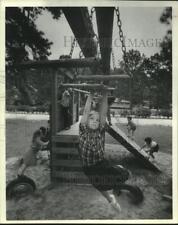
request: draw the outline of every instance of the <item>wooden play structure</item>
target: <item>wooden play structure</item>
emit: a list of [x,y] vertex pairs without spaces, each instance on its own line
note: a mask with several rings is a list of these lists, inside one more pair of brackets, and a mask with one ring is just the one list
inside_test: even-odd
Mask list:
[[[80,95],[88,93],[87,91],[93,89],[97,91],[103,89],[110,91],[114,89],[108,86],[108,82],[112,80],[129,79],[129,75],[124,74],[120,75],[110,75],[110,64],[112,45],[112,37],[114,13],[115,9],[114,7],[95,7],[98,32],[98,43],[94,40],[96,36],[94,32],[91,19],[87,7],[63,7],[62,10],[72,30],[85,58],[75,59],[69,58],[56,60],[38,61],[31,61],[20,64],[20,68],[24,70],[31,68],[40,69],[40,68],[47,69],[49,74],[51,77],[51,112],[50,116],[51,126],[51,151],[50,153],[51,181],[59,180],[64,182],[83,183],[87,183],[87,179],[82,172],[82,168],[78,152],[79,130],[79,105]],[[159,168],[152,163],[139,152],[139,147],[135,142],[131,140],[118,128],[111,126],[107,128],[109,133],[113,137],[129,151],[142,161],[146,167],[159,172]],[[59,91],[68,87],[73,88],[72,96],[71,111],[72,118],[70,130],[64,130],[63,124],[63,120],[60,109],[58,98]],[[59,78],[65,75],[58,72],[60,68],[90,68],[92,75],[81,75],[66,77],[65,82],[61,83],[59,82]],[[99,59],[97,56],[97,52],[98,44],[99,44],[101,56]],[[95,83],[89,83],[90,80],[97,82]]]

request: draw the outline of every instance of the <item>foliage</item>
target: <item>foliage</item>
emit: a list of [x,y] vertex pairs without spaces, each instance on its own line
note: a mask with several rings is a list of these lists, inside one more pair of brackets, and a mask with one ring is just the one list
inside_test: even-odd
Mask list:
[[[120,93],[123,98],[124,96],[122,93],[126,92],[125,93],[125,99],[130,99],[133,105],[142,103],[145,98],[145,95],[147,95],[148,78],[146,72],[145,73],[147,64],[146,61],[147,59],[144,54],[142,56],[141,53],[137,50],[132,50],[134,49],[130,50],[126,53],[127,62],[127,66],[129,69],[129,75],[131,76],[130,80],[118,82],[118,95],[120,95]],[[123,66],[123,62],[121,62],[121,67]]]
[[[158,108],[169,108],[172,102],[172,33],[171,29],[172,9],[170,8],[165,8],[160,18],[160,22],[166,24],[168,28],[167,32],[160,45],[160,52],[155,54],[147,59],[144,55],[141,55],[139,51],[135,50],[131,50],[126,53],[127,64],[127,68],[129,68],[129,73],[132,77],[131,81],[131,85],[129,87],[125,85],[119,86],[118,84],[118,89],[122,90],[118,90],[118,94],[122,97],[124,92],[127,93],[124,98],[128,99],[128,94],[131,90],[130,98],[132,105],[142,104],[143,100],[150,100],[151,107]],[[121,68],[124,68],[124,63],[123,60],[120,64]]]
[[[21,103],[33,105],[36,102],[32,99],[32,95],[36,93],[32,90],[34,90],[33,83],[24,73],[19,73],[17,66],[20,62],[27,61],[31,59],[36,60],[48,59],[48,57],[51,53],[50,48],[52,44],[45,36],[43,32],[38,30],[35,21],[38,17],[45,10],[49,11],[53,16],[54,19],[59,19],[61,14],[60,8],[46,7],[22,7],[24,8],[16,7],[7,7],[6,10],[6,86],[7,90],[12,88],[16,88],[20,91],[21,95]],[[7,102],[11,101],[7,97]],[[41,78],[36,77],[37,80]],[[13,98],[11,95],[8,97]]]
[[[16,7],[8,7],[6,10],[6,72],[7,104],[13,104],[18,103],[31,105],[48,104],[50,100],[50,79],[48,71],[28,71],[27,74],[19,73],[16,64],[20,62],[32,59],[37,60],[46,59],[47,61],[49,55],[51,54],[50,49],[52,42],[45,38],[45,34],[36,28],[35,21],[45,10],[51,13],[54,19],[58,20],[61,15],[61,9],[57,7],[26,7],[22,8]],[[169,108],[172,101],[172,33],[171,29],[172,13],[172,8],[169,7],[165,8],[160,18],[160,22],[167,26],[167,32],[160,45],[160,52],[148,58],[143,55],[137,50],[131,50],[126,53],[128,63],[129,73],[132,77],[130,82],[127,80],[116,81],[110,82],[110,85],[116,87],[117,89],[114,94],[117,98],[131,100],[132,106],[142,104],[144,100],[149,100],[153,108]],[[125,69],[123,60],[120,64],[121,69],[117,69],[111,72],[111,74],[123,74]],[[89,74],[88,70],[78,69],[78,73]],[[73,74],[73,71],[63,71],[63,73],[69,73]]]
[[168,30],[163,40],[160,45],[161,49],[159,55],[158,53],[149,58],[150,62],[148,64],[148,72],[150,76],[150,91],[151,95],[152,103],[155,108],[169,108],[172,103],[172,33],[171,28],[172,10],[170,7],[165,9],[160,19],[160,21],[168,26]]

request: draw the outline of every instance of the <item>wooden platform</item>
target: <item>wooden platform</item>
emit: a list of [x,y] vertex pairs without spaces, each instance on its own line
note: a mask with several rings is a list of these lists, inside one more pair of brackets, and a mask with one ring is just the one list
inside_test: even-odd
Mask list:
[[[79,136],[79,125],[80,119],[77,123],[73,124],[69,130],[63,130],[59,132],[54,136],[52,138],[52,144],[51,167],[51,179],[57,179],[63,182],[71,182],[88,183],[88,178],[83,174],[82,166],[78,150]],[[146,167],[156,171],[160,171],[158,167],[151,162],[139,151],[140,147],[133,141],[127,137],[127,135],[123,132],[115,125],[111,126],[108,126],[107,132],[114,138],[129,151],[134,154],[134,156],[141,160]]]

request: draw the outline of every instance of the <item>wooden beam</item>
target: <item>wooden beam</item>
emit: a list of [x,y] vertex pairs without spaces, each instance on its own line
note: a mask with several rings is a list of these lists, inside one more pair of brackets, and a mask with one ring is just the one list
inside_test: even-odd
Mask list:
[[90,92],[79,89],[74,88],[73,90],[80,93],[89,94]]
[[91,67],[100,66],[98,65],[102,62],[99,59],[93,57],[82,59],[66,59],[52,60],[34,61],[30,61],[24,62],[16,66],[20,69],[38,68],[58,68],[63,68],[80,67]]
[[103,84],[85,84],[87,83],[79,84],[74,84],[67,83],[63,84],[60,84],[59,87],[68,88],[81,88],[91,90],[115,90],[115,88],[109,87]]
[[78,80],[117,80],[124,79],[128,79],[130,78],[129,75],[121,74],[123,75],[80,75],[75,78]]
[[[94,39],[95,34],[93,28],[92,23],[90,19],[87,7],[62,7],[62,10],[70,26],[71,30],[72,30],[79,45],[85,57],[92,57],[96,56],[97,52],[97,45]],[[68,40],[68,42],[70,41],[72,40]]]
[[112,41],[113,25],[114,11],[114,7],[95,7],[96,11],[96,16],[97,22],[98,32],[100,47],[102,61],[102,65],[103,73],[105,74],[109,74],[110,70],[110,61],[112,45]]

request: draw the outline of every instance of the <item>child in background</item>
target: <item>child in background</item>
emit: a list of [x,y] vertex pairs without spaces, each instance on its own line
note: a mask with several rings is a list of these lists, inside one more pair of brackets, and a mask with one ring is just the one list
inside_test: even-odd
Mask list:
[[61,104],[61,108],[64,121],[64,129],[68,130],[69,128],[70,130],[71,121],[69,109],[70,109],[71,99],[70,89],[66,89],[62,94]]
[[48,145],[49,141],[45,142],[41,141],[43,140],[40,140],[46,136],[46,128],[44,127],[40,127],[40,129],[36,130],[33,135],[32,140],[31,148],[26,152],[20,162],[20,166],[18,170],[18,174],[19,176],[23,175],[25,171],[28,166],[32,166],[36,165],[37,159],[37,155],[40,150],[45,146]]
[[109,125],[110,126],[112,126],[111,119],[111,114],[110,116],[111,111],[110,113],[110,107],[114,101],[115,99],[115,97],[113,96],[108,96],[108,105],[107,118]]
[[151,137],[147,137],[144,139],[145,143],[141,148],[140,150],[144,149],[144,151],[148,154],[148,158],[149,160],[151,156],[152,159],[155,159],[155,155],[154,157],[153,153],[158,152],[159,148],[159,146],[157,142],[153,140],[152,139]]
[[132,117],[130,116],[128,116],[127,119],[128,120],[127,127],[128,133],[128,137],[131,137],[132,141],[134,138],[134,133],[136,129],[136,124],[132,121]]

